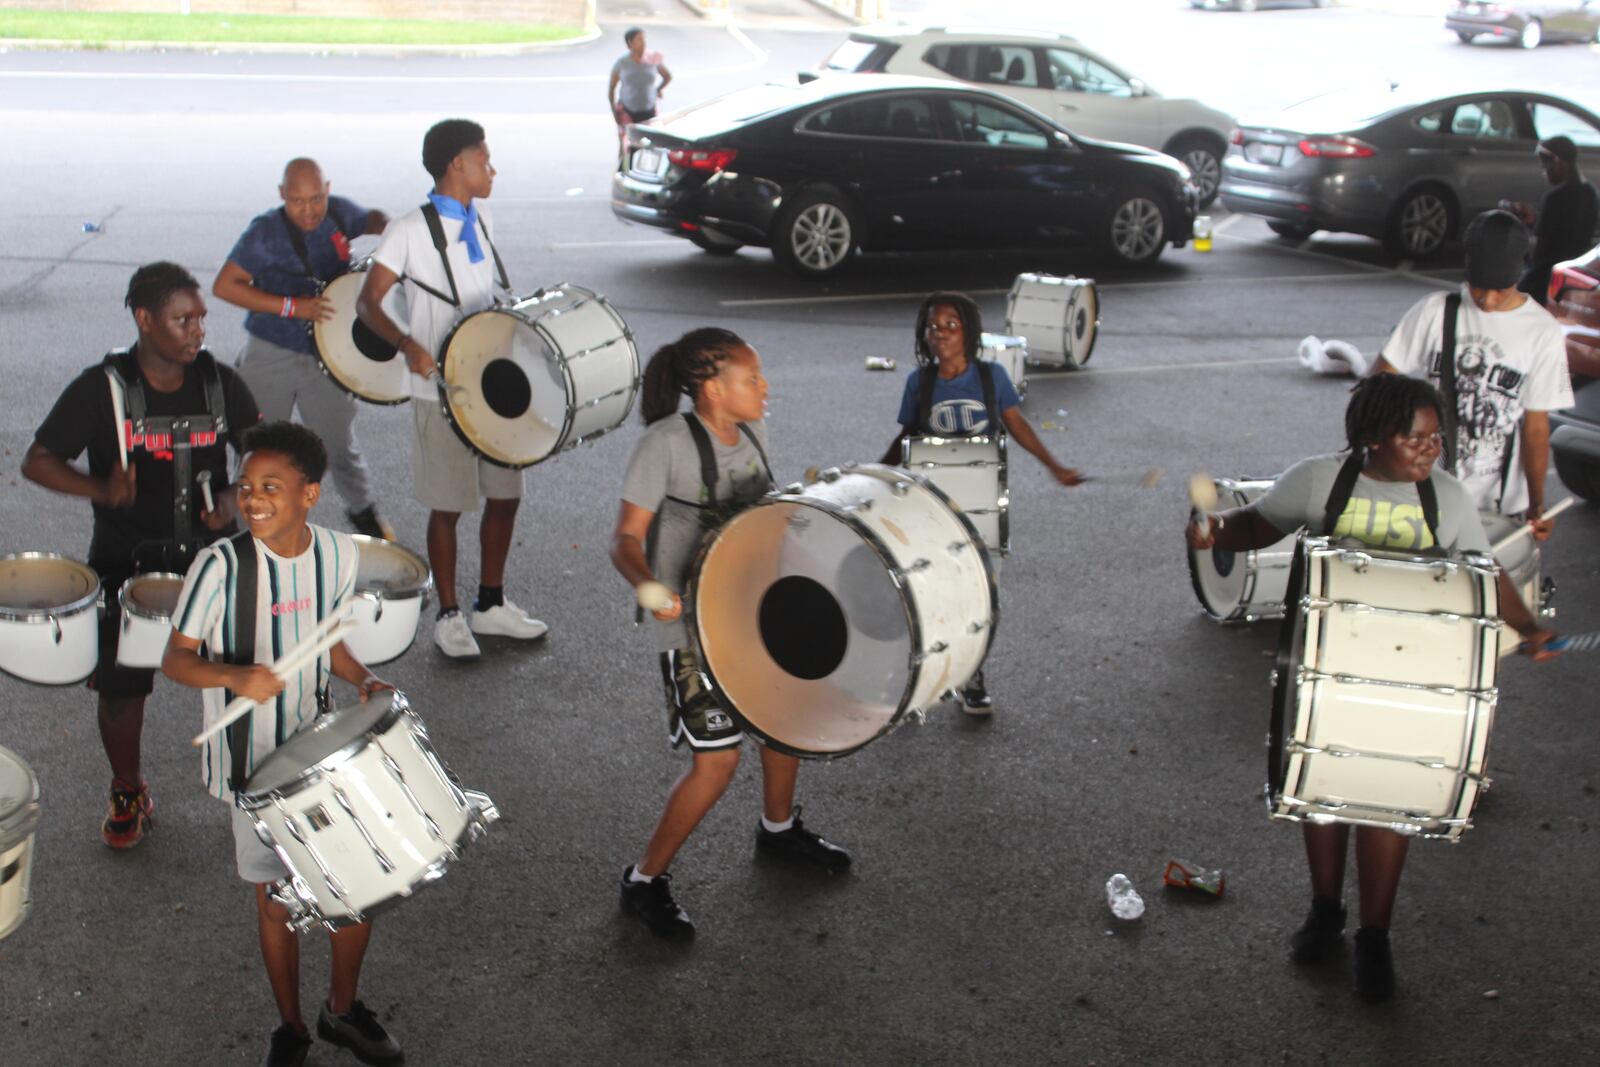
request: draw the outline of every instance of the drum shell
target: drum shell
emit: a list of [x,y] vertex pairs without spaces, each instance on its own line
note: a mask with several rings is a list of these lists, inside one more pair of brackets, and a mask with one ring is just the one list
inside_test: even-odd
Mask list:
[[[372,262],[370,258],[357,262],[349,271],[325,282],[318,294],[334,306],[334,316],[312,324],[313,348],[321,371],[342,390],[362,401],[385,406],[401,405],[412,397],[411,375],[404,355],[397,351],[389,358],[374,360],[362,353],[355,339],[355,331],[368,330],[359,321],[357,302]],[[404,319],[402,286],[396,284],[384,301],[384,310],[398,321]]]
[[30,887],[37,827],[40,815],[40,794],[37,778],[21,757],[0,746],[0,940],[14,932],[26,918],[30,903]]
[[[742,726],[769,746],[803,758],[830,758],[853,753],[965,683],[985,659],[999,614],[992,564],[975,529],[930,482],[894,468],[862,465],[824,472],[820,481],[774,493],[708,535],[694,564],[685,601],[689,633],[708,676]],[[809,682],[785,672],[760,638],[759,594],[779,578],[809,573],[835,581],[854,644],[833,674]],[[808,558],[807,549],[830,538],[849,548],[844,556]],[[895,627],[880,613],[887,595],[894,596]],[[736,564],[753,544],[755,565],[742,569]],[[799,539],[821,530],[820,542],[786,541],[795,530]],[[852,572],[854,563],[878,568]]]
[[434,751],[424,725],[401,693],[394,693],[388,707],[364,734],[271,788],[252,788],[261,779],[281,778],[284,767],[294,765],[296,750],[315,743],[314,731],[337,728],[339,715],[360,713],[360,706],[324,715],[270,755],[237,798],[240,807],[252,817],[261,840],[276,851],[291,877],[273,888],[274,898],[290,907],[295,928],[306,929],[319,923],[332,929],[362,921],[441,877],[468,841],[478,833],[483,822]]
[[364,535],[352,535],[366,560],[372,552],[402,554],[421,575],[421,579],[400,585],[377,581],[358,571],[355,593],[350,612],[357,625],[345,638],[345,643],[358,661],[368,666],[389,662],[404,654],[414,642],[432,583],[431,571],[421,557],[402,546]]
[[1268,807],[1274,818],[1374,826],[1410,835],[1457,840],[1471,824],[1470,815],[1486,780],[1488,746],[1497,702],[1498,636],[1497,568],[1482,556],[1448,560],[1372,550],[1340,550],[1319,538],[1305,538],[1297,568],[1304,576],[1301,608],[1284,620],[1269,750]]
[[[1291,535],[1265,548],[1236,552],[1217,549],[1187,551],[1191,583],[1204,612],[1221,623],[1248,623],[1283,618],[1289,574],[1294,557],[1296,538]],[[1272,487],[1273,479],[1238,480],[1219,478],[1215,480],[1220,511],[1250,505]]]
[[175,601],[184,581],[183,576],[171,573],[152,573],[135,576],[127,580],[118,591],[119,627],[116,661],[120,666],[132,669],[160,669],[172,628],[170,611],[165,613],[140,606],[132,590],[139,583],[158,582],[175,588],[171,590]]
[[986,333],[980,334],[978,357],[982,360],[992,362],[1004,368],[1020,397],[1026,397],[1026,361],[1028,354],[1026,338]]
[[[84,681],[97,667],[99,647],[99,578],[90,567],[60,554],[29,552],[0,557],[0,669],[21,679],[43,685],[69,685]],[[18,580],[36,582],[42,572],[47,583],[60,586],[59,602],[44,606],[24,605],[5,595]]]
[[1010,537],[1007,438],[1003,436],[990,437],[942,438],[931,436],[908,436],[902,439],[902,455],[905,468],[935,485],[971,523],[991,552],[1003,556],[1008,554]]
[[1005,333],[1027,339],[1028,358],[1036,362],[1075,368],[1087,363],[1093,351],[1099,328],[1098,294],[1093,280],[1031,273],[1024,273],[1017,276],[1008,295]]

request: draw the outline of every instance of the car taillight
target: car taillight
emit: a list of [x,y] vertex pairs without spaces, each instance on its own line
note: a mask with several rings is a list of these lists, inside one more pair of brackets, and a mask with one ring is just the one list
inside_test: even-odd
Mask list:
[[671,164],[690,170],[716,172],[724,169],[737,157],[737,149],[674,149],[669,151],[669,160]]
[[1232,131],[1229,139],[1231,144],[1237,146],[1242,146],[1245,142],[1245,137],[1242,128],[1235,127]]
[[1298,142],[1298,149],[1305,156],[1315,158],[1367,158],[1375,156],[1377,150],[1372,146],[1355,138],[1344,135],[1306,137]]
[[1575,269],[1557,266],[1552,272],[1548,292],[1548,301],[1557,302],[1566,289],[1585,291],[1600,289],[1600,278],[1587,274]]

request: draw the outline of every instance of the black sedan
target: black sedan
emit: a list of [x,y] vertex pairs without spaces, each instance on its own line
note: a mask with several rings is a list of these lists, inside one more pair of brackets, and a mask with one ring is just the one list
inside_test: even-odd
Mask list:
[[1533,49],[1543,43],[1562,41],[1595,42],[1600,35],[1600,0],[1457,0],[1446,12],[1446,28],[1454,31],[1462,42],[1470,44],[1481,36],[1513,41],[1522,48]]
[[742,90],[627,131],[627,143],[613,181],[612,211],[623,221],[663,228],[714,254],[729,254],[745,244],[771,248],[776,259],[800,275],[817,278],[838,272],[854,252],[1096,246],[1117,262],[1142,266],[1156,260],[1168,244],[1182,246],[1191,238],[1197,194],[1182,163],[1150,149],[1078,138],[1027,107],[990,91],[935,80],[874,75],[839,75],[807,84],[771,85]]

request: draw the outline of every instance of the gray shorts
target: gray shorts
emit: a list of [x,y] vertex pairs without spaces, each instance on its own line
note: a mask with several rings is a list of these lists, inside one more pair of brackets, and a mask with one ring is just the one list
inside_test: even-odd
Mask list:
[[414,397],[411,402],[413,413],[413,468],[414,492],[418,501],[433,511],[458,513],[479,511],[483,499],[520,499],[523,495],[523,472],[493,464],[474,453],[457,435],[444,416],[438,403]]
[[245,881],[254,884],[272,883],[288,877],[288,872],[274,850],[265,845],[257,835],[254,822],[250,815],[238,807],[232,807],[232,824],[235,842],[236,867],[240,877]]

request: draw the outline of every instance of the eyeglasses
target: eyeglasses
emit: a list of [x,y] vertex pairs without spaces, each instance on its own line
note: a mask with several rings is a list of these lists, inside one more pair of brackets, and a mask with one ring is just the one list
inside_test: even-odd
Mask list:
[[957,319],[952,319],[941,322],[930,320],[925,327],[925,332],[929,333],[950,332],[956,332],[962,330],[962,323]]
[[1420,450],[1431,446],[1442,447],[1443,435],[1436,431],[1431,433],[1413,433],[1400,436],[1400,441],[1404,446],[1413,450]]

